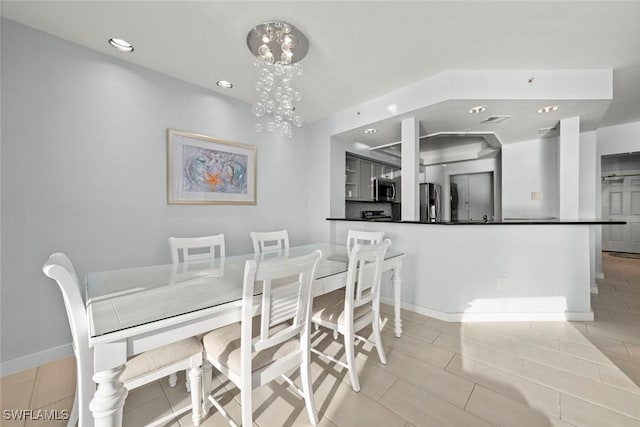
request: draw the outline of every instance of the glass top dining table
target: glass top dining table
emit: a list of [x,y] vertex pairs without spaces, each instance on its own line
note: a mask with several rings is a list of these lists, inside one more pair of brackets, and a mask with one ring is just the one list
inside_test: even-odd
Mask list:
[[[346,272],[348,267],[347,246],[324,243],[316,243],[307,245],[292,247],[282,252],[266,252],[262,254],[246,254],[198,262],[160,265],[91,273],[86,276],[87,307],[90,312],[89,319],[90,337],[96,337],[185,314],[241,300],[245,265],[247,260],[262,260],[305,255],[319,249],[323,255],[316,271],[315,281]],[[385,261],[404,254],[391,248],[386,252]]]

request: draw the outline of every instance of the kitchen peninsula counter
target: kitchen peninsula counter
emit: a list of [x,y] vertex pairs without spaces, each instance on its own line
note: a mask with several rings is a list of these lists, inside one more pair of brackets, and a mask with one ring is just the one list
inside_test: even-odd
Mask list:
[[558,219],[509,219],[485,221],[480,221],[472,220],[429,222],[382,219],[345,218],[344,218],[325,218],[329,221],[343,221],[366,222],[400,223],[405,224],[442,225],[454,226],[459,225],[605,225],[616,224],[621,225],[626,224],[626,221],[594,219],[578,219],[574,220]]
[[[620,227],[626,222],[597,219],[562,220],[558,219],[516,219],[489,221],[427,222],[387,220],[366,220],[359,218],[329,217],[332,242],[345,242],[349,229],[384,232],[384,237],[390,239],[393,247],[400,249],[406,254],[402,270],[402,303],[404,308],[445,321],[497,321],[506,320],[529,321],[540,320],[555,321],[562,320],[585,321],[593,320],[590,292],[597,292],[595,257],[596,229],[602,226]],[[382,289],[384,302],[393,301],[388,276]]]

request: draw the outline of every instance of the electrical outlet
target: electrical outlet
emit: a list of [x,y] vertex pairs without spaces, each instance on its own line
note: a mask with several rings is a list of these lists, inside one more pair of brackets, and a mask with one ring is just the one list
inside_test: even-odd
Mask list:
[[507,288],[507,277],[503,276],[499,277],[498,276],[498,281],[497,288],[503,290]]
[[534,200],[541,200],[542,196],[540,192],[531,192],[531,199]]

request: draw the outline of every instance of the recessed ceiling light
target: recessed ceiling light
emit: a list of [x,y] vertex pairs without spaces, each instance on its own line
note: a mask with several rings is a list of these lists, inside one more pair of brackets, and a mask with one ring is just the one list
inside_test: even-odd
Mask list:
[[538,129],[538,133],[541,134],[552,132],[556,130],[556,127],[554,126],[551,127],[543,128]]
[[373,134],[377,132],[378,131],[374,128],[369,128],[364,131],[365,134]]
[[477,114],[486,111],[488,108],[489,107],[485,105],[482,105],[471,108],[468,112],[470,114]]
[[490,123],[498,123],[502,122],[511,118],[513,116],[507,115],[494,115],[489,117],[488,117],[480,122],[481,123],[485,124]]
[[108,42],[111,46],[120,51],[125,52],[132,52],[134,49],[132,45],[128,42],[122,39],[116,38],[110,38]]
[[558,110],[559,107],[556,105],[550,105],[552,106],[547,106],[539,109],[537,112],[540,114],[547,113]]
[[216,82],[217,86],[222,87],[220,88],[225,88],[229,89],[233,87],[233,84],[230,82],[226,80],[221,80]]

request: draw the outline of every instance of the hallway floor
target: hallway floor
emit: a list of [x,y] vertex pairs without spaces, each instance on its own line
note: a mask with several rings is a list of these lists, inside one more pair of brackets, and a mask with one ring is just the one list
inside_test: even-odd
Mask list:
[[[403,338],[396,339],[389,327],[385,328],[384,342],[389,364],[380,365],[375,351],[360,342],[357,360],[362,391],[354,394],[344,368],[314,356],[313,373],[315,401],[322,426],[456,426],[618,426],[640,426],[640,260],[613,257],[603,253],[605,279],[599,281],[599,294],[591,296],[595,322],[448,323],[409,312],[403,312]],[[68,358],[1,378],[1,409],[70,409],[75,387],[74,358]],[[177,387],[170,389],[166,378],[131,392],[125,405],[124,426],[141,426],[189,401],[182,373]],[[282,383],[275,382],[254,391],[254,424],[263,427],[308,424],[303,401]],[[215,393],[233,416],[240,421],[239,394],[227,381],[215,378]],[[321,329],[314,336],[314,345],[344,359],[343,347]],[[66,422],[24,421],[6,421],[3,417],[1,426],[63,426]],[[228,425],[218,412],[212,411],[201,425],[207,427]],[[192,426],[190,411],[168,426]],[[390,313],[392,307],[384,306],[385,312]]]

